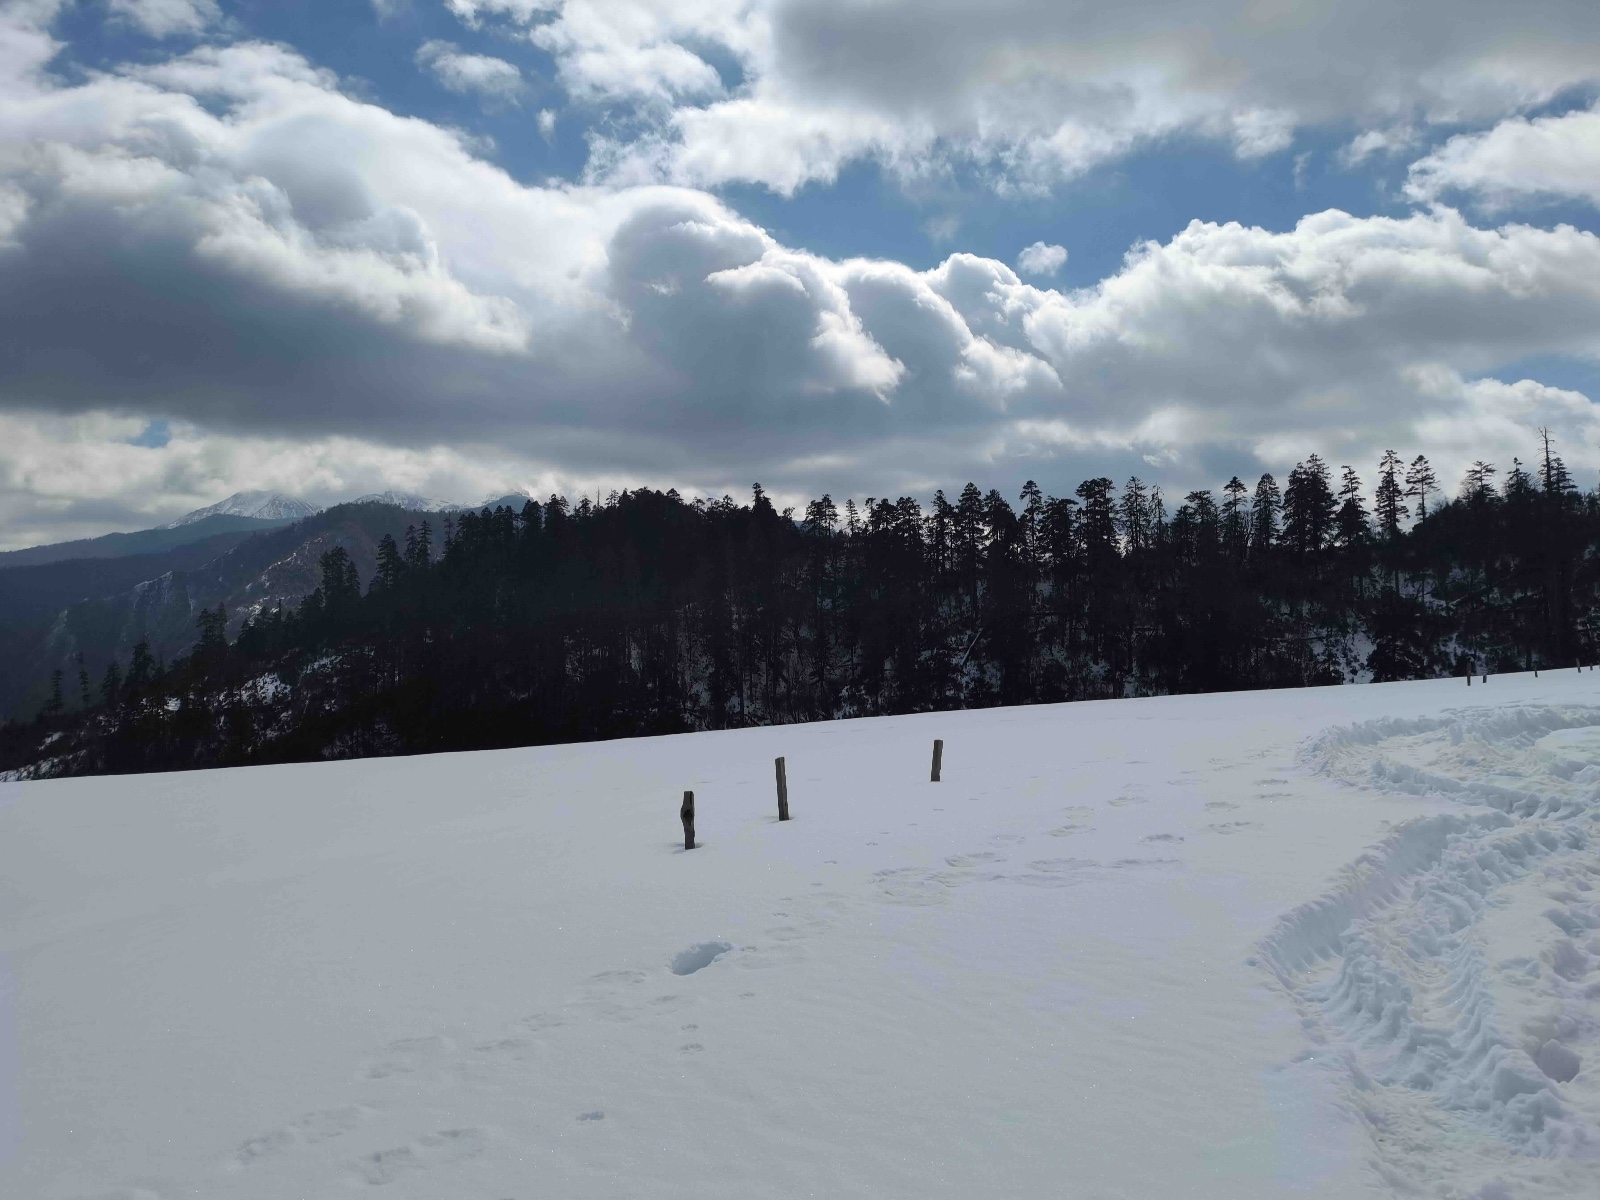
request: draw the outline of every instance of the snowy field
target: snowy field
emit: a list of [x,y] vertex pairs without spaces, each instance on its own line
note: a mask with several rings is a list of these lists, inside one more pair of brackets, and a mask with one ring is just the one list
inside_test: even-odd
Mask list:
[[[1158,699],[933,715],[478,754],[0,786],[0,1196],[76,1200],[387,1197],[469,1200],[653,1197],[1448,1197],[1484,1200],[1600,1196],[1600,672]],[[683,852],[677,812],[683,788],[696,791],[701,848]],[[786,755],[794,821],[776,823],[772,759]],[[926,780],[933,737],[946,740],[943,783]]]

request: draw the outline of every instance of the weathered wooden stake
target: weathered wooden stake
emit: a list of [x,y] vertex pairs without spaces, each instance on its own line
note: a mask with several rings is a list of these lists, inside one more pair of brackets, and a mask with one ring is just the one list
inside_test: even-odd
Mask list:
[[693,791],[685,790],[680,813],[684,834],[685,850],[691,850],[695,848],[695,808]]
[[779,756],[775,760],[776,783],[779,821],[786,821],[790,819],[786,775],[785,757]]
[[931,777],[931,782],[940,782],[943,748],[944,744],[942,739],[935,739],[933,745]]
[[1482,676],[1481,682],[1486,684],[1487,680],[1487,673],[1485,672]]

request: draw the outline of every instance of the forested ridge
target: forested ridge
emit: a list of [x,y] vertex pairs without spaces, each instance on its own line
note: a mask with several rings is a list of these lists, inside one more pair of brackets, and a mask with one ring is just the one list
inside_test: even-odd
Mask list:
[[1593,657],[1600,589],[1600,495],[1579,491],[1547,438],[1532,467],[1476,464],[1448,496],[1425,460],[1383,456],[1370,509],[1358,473],[1309,456],[1280,484],[1270,475],[1169,501],[1139,480],[1088,479],[1063,498],[1026,483],[1015,501],[969,484],[954,498],[816,502],[780,513],[757,485],[749,502],[693,500],[644,488],[572,505],[560,497],[413,525],[402,542],[385,535],[367,582],[339,546],[321,556],[321,585],[297,608],[253,612],[230,643],[226,610],[201,610],[193,651],[164,668],[142,643],[98,680],[61,678],[40,717],[0,728],[0,768],[36,775],[131,771],[503,746],[1004,704],[1401,679],[1572,664]]

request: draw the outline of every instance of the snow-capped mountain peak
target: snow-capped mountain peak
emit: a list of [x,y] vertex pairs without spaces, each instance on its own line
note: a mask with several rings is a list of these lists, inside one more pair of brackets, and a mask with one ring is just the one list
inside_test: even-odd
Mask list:
[[415,494],[387,490],[379,493],[370,493],[357,497],[353,503],[377,503],[399,507],[407,511],[426,512],[451,511],[461,508],[458,504]]
[[297,520],[319,513],[321,509],[298,499],[278,493],[263,491],[238,492],[215,504],[192,511],[160,528],[176,528],[196,522],[212,516],[225,515],[270,520]]

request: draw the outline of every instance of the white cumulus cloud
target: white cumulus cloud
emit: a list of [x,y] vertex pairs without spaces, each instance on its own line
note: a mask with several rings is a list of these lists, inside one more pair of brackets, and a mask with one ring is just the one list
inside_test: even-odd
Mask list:
[[1412,165],[1406,187],[1408,196],[1428,202],[1455,190],[1474,195],[1491,208],[1526,199],[1578,199],[1600,207],[1600,111],[1599,107],[1531,119],[1513,117],[1485,132],[1458,135]]
[[496,57],[464,52],[451,42],[435,39],[423,43],[416,52],[416,64],[429,70],[445,88],[460,93],[476,93],[485,97],[502,101],[514,101],[524,93],[525,83],[520,70],[515,64]]
[[[1106,161],[1175,136],[1212,140],[1249,159],[1286,150],[1304,125],[1403,130],[1415,125],[1492,122],[1600,80],[1600,8],[1564,0],[1528,0],[1513,6],[1490,0],[1428,0],[1384,8],[1381,32],[1375,32],[1373,4],[1296,0],[1240,5],[1237,0],[1015,0],[979,6],[963,0],[482,0],[447,0],[462,21],[517,29],[556,58],[557,78],[575,100],[626,107],[635,119],[602,144],[595,175],[620,180],[654,179],[698,187],[753,180],[783,193],[835,178],[845,163],[870,157],[908,176],[957,165],[975,166],[1000,189],[1042,190]],[[1378,148],[1363,142],[1350,148],[1354,157]],[[736,63],[735,79],[713,63]]]
[[1041,240],[1033,243],[1020,252],[1017,261],[1017,269],[1024,274],[1038,276],[1052,276],[1057,274],[1068,260],[1068,252],[1064,246],[1046,243]]
[[200,33],[221,15],[214,0],[108,0],[108,10],[116,16],[126,20],[153,37],[163,38],[181,34],[192,35]]
[[[1591,398],[1504,369],[1539,355],[1600,359],[1600,237],[1566,226],[1481,228],[1444,205],[1397,218],[1320,211],[1283,230],[1197,221],[1168,240],[1138,245],[1106,280],[1071,292],[1029,283],[1002,261],[957,252],[927,271],[886,259],[830,257],[789,246],[706,192],[666,185],[524,183],[484,158],[464,135],[345,94],[334,76],[279,45],[215,46],[70,82],[39,73],[49,43],[0,18],[0,36],[27,51],[0,68],[0,147],[0,193],[8,242],[0,251],[0,414],[41,450],[0,460],[10,505],[36,528],[62,496],[42,467],[58,451],[74,483],[102,471],[101,509],[168,511],[213,487],[148,465],[215,462],[258,487],[326,479],[330,447],[375,464],[356,486],[459,493],[421,469],[430,453],[542,472],[718,492],[759,479],[776,494],[924,491],[970,478],[1011,486],[1028,476],[1062,492],[1090,473],[1161,470],[1173,485],[1215,485],[1215,470],[1282,469],[1313,449],[1332,461],[1371,464],[1384,447],[1435,452],[1428,438],[1454,421],[1473,431],[1434,460],[1447,475],[1462,461],[1526,453],[1540,422],[1556,429],[1575,468],[1600,465]],[[172,423],[174,451],[120,445],[155,416]],[[253,446],[280,474],[246,470]],[[108,432],[97,441],[44,415]]]

